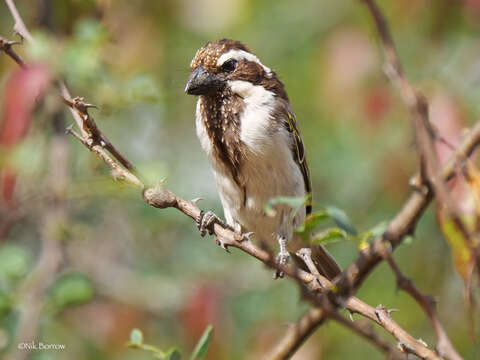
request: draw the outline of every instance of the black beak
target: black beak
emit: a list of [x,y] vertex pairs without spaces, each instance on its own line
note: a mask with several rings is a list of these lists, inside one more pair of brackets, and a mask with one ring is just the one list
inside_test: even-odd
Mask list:
[[224,83],[224,79],[218,77],[214,74],[208,71],[203,67],[199,66],[192,72],[189,78],[185,88],[185,93],[192,95],[203,95],[207,94],[212,93],[218,90],[222,87]]

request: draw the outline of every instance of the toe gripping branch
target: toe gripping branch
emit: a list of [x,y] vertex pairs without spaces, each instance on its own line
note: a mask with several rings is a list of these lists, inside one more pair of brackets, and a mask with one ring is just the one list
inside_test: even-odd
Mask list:
[[214,233],[213,228],[213,224],[216,223],[224,227],[226,227],[226,225],[224,221],[219,218],[211,211],[206,211],[208,212],[201,211],[199,216],[197,220],[197,226],[199,230],[202,237],[206,236],[207,229],[210,236]]
[[[204,237],[208,229],[209,235],[213,235],[214,231],[213,230],[213,225],[216,223],[224,227],[230,228],[226,223],[217,216],[211,211],[204,212],[202,210],[197,220],[197,225],[201,236]],[[228,247],[218,236],[216,239],[218,245],[223,249],[229,253]]]
[[[198,228],[202,237],[206,235],[207,229],[209,234],[209,235],[213,235],[214,231],[213,227],[215,223],[219,224],[223,227],[231,230],[235,232],[234,228],[226,223],[217,216],[211,211],[203,212],[201,210],[200,214],[196,220]],[[253,232],[248,232],[240,234],[239,239],[240,242],[246,241],[250,241],[253,234]],[[227,243],[226,245],[223,240],[217,236],[216,239],[217,244],[223,249],[229,252]]]

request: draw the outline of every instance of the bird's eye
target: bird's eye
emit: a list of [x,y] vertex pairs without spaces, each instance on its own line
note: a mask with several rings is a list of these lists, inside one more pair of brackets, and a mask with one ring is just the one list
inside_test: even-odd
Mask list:
[[222,69],[223,71],[229,73],[235,70],[237,64],[237,60],[233,59],[231,59],[222,64]]

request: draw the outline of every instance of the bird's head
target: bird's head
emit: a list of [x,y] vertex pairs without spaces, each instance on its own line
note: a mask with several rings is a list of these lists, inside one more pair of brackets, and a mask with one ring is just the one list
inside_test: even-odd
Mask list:
[[[268,67],[262,64],[260,60],[242,42],[227,39],[223,39],[208,43],[198,50],[191,63],[191,74],[185,88],[185,93],[193,95],[212,95],[225,93],[225,90],[232,90],[233,85],[241,83],[252,85],[260,85],[278,95],[286,99],[286,94],[282,84],[277,78],[275,73]],[[229,91],[232,93],[237,93],[237,91]]]

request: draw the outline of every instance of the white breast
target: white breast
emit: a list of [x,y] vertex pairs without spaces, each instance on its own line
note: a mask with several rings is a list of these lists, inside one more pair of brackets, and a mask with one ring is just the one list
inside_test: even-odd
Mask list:
[[201,97],[197,105],[196,121],[197,133],[200,140],[202,147],[210,159],[215,176],[219,194],[224,210],[225,217],[228,223],[240,231],[252,231],[262,238],[267,239],[275,235],[281,235],[288,239],[292,236],[293,229],[301,223],[306,215],[304,209],[292,220],[290,209],[285,206],[280,206],[275,217],[271,218],[264,214],[265,205],[269,199],[278,196],[303,196],[305,192],[304,179],[299,167],[295,162],[291,150],[291,137],[287,130],[277,122],[270,120],[277,100],[272,92],[266,90],[261,86],[255,86],[248,82],[242,81],[232,81],[228,83],[233,91],[245,100],[245,107],[241,115],[241,139],[247,148],[246,158],[242,163],[240,174],[241,179],[245,185],[246,198],[244,194],[244,189],[239,188],[225,168],[212,157],[212,144],[207,134],[200,110]]

